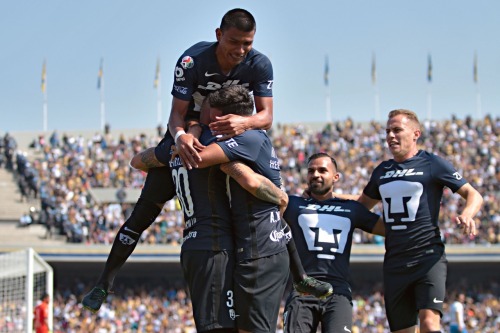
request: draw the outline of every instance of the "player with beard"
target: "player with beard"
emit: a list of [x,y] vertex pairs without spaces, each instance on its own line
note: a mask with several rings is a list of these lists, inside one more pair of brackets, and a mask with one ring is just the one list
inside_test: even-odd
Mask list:
[[284,315],[284,327],[286,332],[316,332],[320,323],[322,332],[350,332],[352,324],[352,300],[349,267],[353,232],[355,228],[379,235],[384,235],[384,228],[382,218],[378,215],[371,212],[356,201],[336,198],[333,189],[340,176],[337,169],[337,164],[334,158],[325,153],[318,153],[309,157],[307,173],[308,198],[291,196],[284,217],[291,229],[304,269],[308,275],[330,283],[333,287],[334,293],[323,300],[314,297],[302,295],[295,291],[291,292],[286,303]]

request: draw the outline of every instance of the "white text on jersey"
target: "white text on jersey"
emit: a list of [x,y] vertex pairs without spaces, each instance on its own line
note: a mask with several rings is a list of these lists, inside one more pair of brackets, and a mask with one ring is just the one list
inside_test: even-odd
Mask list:
[[330,212],[334,211],[339,212],[350,212],[350,210],[348,209],[344,209],[340,206],[330,205],[323,205],[309,204],[306,206],[299,206],[300,209],[306,209],[318,211],[323,211]]
[[395,178],[407,176],[416,176],[423,175],[423,172],[415,172],[413,168],[409,169],[395,170],[385,172],[385,175],[381,176],[380,179]]

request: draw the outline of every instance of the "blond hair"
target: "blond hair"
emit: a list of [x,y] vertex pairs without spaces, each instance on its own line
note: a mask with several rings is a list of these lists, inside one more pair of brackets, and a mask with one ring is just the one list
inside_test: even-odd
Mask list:
[[404,109],[397,109],[389,112],[388,117],[389,120],[394,117],[398,115],[403,115],[408,118],[408,120],[414,123],[419,130],[421,130],[421,124],[416,113],[410,110]]

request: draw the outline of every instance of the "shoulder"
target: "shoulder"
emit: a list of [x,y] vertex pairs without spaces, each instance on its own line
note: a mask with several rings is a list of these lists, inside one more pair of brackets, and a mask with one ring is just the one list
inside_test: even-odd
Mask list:
[[245,62],[250,66],[254,68],[272,68],[272,65],[270,60],[267,56],[260,52],[255,49],[252,49],[248,54]]
[[188,48],[182,55],[183,57],[186,56],[190,56],[196,59],[197,58],[201,55],[202,55],[213,47],[215,47],[215,42],[209,42],[203,41],[195,44]]
[[234,137],[236,139],[256,141],[266,141],[270,140],[265,130],[256,129],[252,129],[244,132]]
[[295,204],[303,203],[307,202],[309,200],[310,202],[310,199],[307,199],[301,196],[297,195],[289,195],[289,206],[292,203],[297,203]]

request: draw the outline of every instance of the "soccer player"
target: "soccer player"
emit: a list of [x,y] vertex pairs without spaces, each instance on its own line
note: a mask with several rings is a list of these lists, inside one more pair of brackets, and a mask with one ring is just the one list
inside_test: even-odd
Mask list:
[[[211,91],[235,84],[243,85],[253,92],[257,114],[246,118],[235,116],[228,116],[221,118],[219,123],[214,125],[213,130],[222,135],[231,136],[247,128],[257,127],[268,128],[272,125],[272,86],[273,78],[272,65],[266,56],[252,48],[253,40],[256,28],[255,20],[249,12],[243,9],[232,9],[224,15],[220,27],[216,29],[217,42],[201,42],[192,46],[180,57],[176,66],[172,92],[173,98],[169,127],[181,157],[189,170],[193,164],[192,149],[203,147],[196,138],[200,136],[199,121],[201,105],[205,96]],[[116,274],[134,250],[141,235],[155,220],[160,213],[164,203],[173,198],[176,193],[169,168],[153,167],[162,165],[156,155],[161,149],[170,148],[164,141],[171,137],[167,130],[163,141],[154,149],[148,149],[137,158],[150,169],[147,175],[144,187],[131,215],[122,226],[118,232],[104,268],[94,288],[83,298],[82,303],[85,307],[94,312],[99,309],[112,287]],[[187,122],[188,134],[183,133]]]
[[250,129],[268,129],[272,126],[273,114],[273,99],[272,95],[273,75],[272,65],[267,57],[252,47],[256,30],[256,23],[252,14],[243,9],[236,8],[227,12],[222,19],[220,27],[215,30],[217,42],[200,42],[187,49],[181,56],[177,62],[172,92],[173,98],[168,127],[175,140],[178,152],[183,162],[188,169],[196,165],[199,160],[197,149],[199,147],[194,136],[184,133],[185,120],[198,119],[200,108],[205,96],[212,91],[233,85],[241,85],[250,90],[253,94],[256,109],[257,113],[249,117],[243,117],[236,115],[227,115],[215,120],[210,126],[215,135],[222,135],[222,139],[226,139]]
[[357,201],[340,199],[336,198],[333,189],[340,176],[335,159],[326,153],[317,153],[309,156],[307,174],[308,198],[291,196],[284,217],[291,229],[301,260],[308,275],[328,282],[333,286],[334,294],[322,300],[311,296],[301,295],[295,291],[291,292],[286,303],[284,315],[284,328],[286,332],[316,332],[320,322],[322,332],[350,332],[352,325],[352,299],[350,283],[349,264],[353,230],[358,228],[367,232],[384,236],[384,227],[382,218],[378,215],[371,212]]
[[447,270],[447,262],[438,224],[439,208],[444,186],[457,193],[465,199],[465,204],[455,220],[466,235],[473,236],[477,233],[474,218],[481,207],[483,201],[482,197],[449,162],[431,153],[418,149],[417,141],[421,135],[421,126],[416,114],[408,110],[400,109],[389,112],[386,130],[386,141],[393,158],[378,165],[373,172],[369,182],[358,200],[370,209],[378,202],[382,201],[386,236],[385,243],[386,251],[384,261],[384,293],[387,316],[391,332],[406,333],[415,332],[418,318],[420,325],[420,332],[427,333],[440,332],[440,318],[442,314]]
[[[228,195],[230,202],[236,257],[234,272],[234,303],[237,326],[240,332],[275,332],[280,303],[289,274],[289,259],[286,245],[289,235],[282,223],[278,205],[263,201],[250,194],[233,179],[222,179],[222,183],[218,182],[211,187],[210,202],[215,203]],[[199,153],[201,158],[197,167],[202,168],[237,160],[243,162],[256,172],[268,178],[279,188],[281,185],[280,166],[270,140],[263,130],[248,130],[229,139],[210,144]],[[214,92],[209,95],[210,113],[211,121],[229,113],[249,117],[253,111],[253,101],[247,90],[241,86],[231,86]]]

